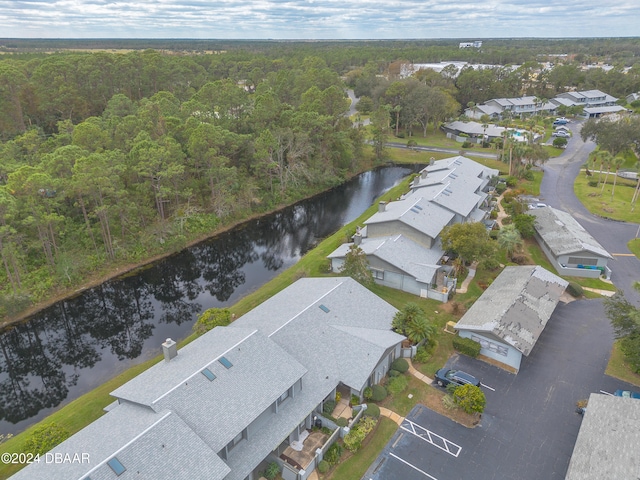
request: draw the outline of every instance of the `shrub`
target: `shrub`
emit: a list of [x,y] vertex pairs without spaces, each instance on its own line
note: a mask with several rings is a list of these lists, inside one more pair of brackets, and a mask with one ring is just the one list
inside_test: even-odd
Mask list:
[[390,378],[394,378],[402,374],[396,370],[392,369],[390,371],[389,369],[388,375]]
[[351,430],[344,438],[344,442],[345,448],[354,453],[360,448],[364,439],[374,428],[378,420],[370,416],[364,416],[359,423],[354,426]]
[[366,387],[363,392],[363,396],[365,400],[371,400],[373,395],[372,388],[370,387]]
[[331,415],[336,406],[336,402],[333,400],[329,400],[324,403],[323,408],[323,412],[327,415]]
[[575,298],[577,298],[583,296],[584,292],[582,286],[574,282],[570,282],[566,289],[566,290],[569,294]]
[[360,397],[354,394],[352,394],[351,397],[351,405],[359,405],[360,403]]
[[597,187],[598,185],[598,181],[596,180],[589,180],[588,183],[589,186],[592,187]]
[[269,480],[274,480],[276,477],[280,472],[280,468],[276,462],[273,462],[269,463],[263,474],[264,477]]
[[472,148],[473,146],[472,142],[466,141],[462,143],[462,148]]
[[517,177],[513,176],[508,176],[505,180],[507,186],[511,188],[515,187],[518,183],[518,181]]
[[324,460],[325,460],[331,465],[335,465],[338,463],[341,456],[343,452],[343,449],[341,445],[337,443],[333,443],[328,449],[324,456]]
[[198,334],[202,334],[218,326],[226,326],[230,324],[232,315],[229,309],[211,308],[202,313],[198,318],[197,322],[192,327],[193,331]]
[[318,472],[322,474],[326,473],[329,470],[330,466],[328,462],[324,460],[323,460],[319,462],[318,467]]
[[534,175],[532,171],[527,169],[523,175],[523,177],[525,180],[532,181],[534,180]]
[[384,386],[380,385],[374,385],[372,388],[372,395],[371,400],[375,402],[379,402],[383,400],[387,397],[387,391]]
[[402,392],[407,388],[408,384],[408,380],[406,376],[402,375],[395,377],[390,380],[387,386],[388,391],[393,394],[398,394]]
[[458,351],[471,357],[475,358],[479,355],[481,347],[480,343],[474,341],[468,338],[458,337],[453,338],[453,347]]
[[338,427],[345,427],[348,425],[348,421],[346,418],[342,417],[340,417],[335,422]]
[[520,254],[515,254],[511,256],[511,260],[515,263],[519,265],[523,265],[526,264],[528,259],[526,255]]
[[459,406],[467,413],[483,413],[486,403],[486,399],[482,390],[477,386],[469,384],[465,384],[465,385],[458,387],[453,394],[454,402]]
[[378,418],[380,415],[380,409],[378,405],[371,403],[372,404],[367,404],[366,415],[373,416],[371,417]]
[[336,392],[335,400],[337,404],[338,403],[339,403],[341,399],[341,392],[337,391],[339,392]]
[[507,187],[508,186],[504,183],[499,183],[496,187],[496,192],[500,195],[506,191]]
[[29,453],[44,455],[44,454],[68,438],[69,438],[70,434],[66,429],[54,423],[49,423],[35,429],[27,440],[24,445],[24,450]]
[[406,359],[402,358],[396,358],[398,359],[394,360],[391,366],[392,369],[397,371],[401,373],[406,373],[409,369],[409,364]]

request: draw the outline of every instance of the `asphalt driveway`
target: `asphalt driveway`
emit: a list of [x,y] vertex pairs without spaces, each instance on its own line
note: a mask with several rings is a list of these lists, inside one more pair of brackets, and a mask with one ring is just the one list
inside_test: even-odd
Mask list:
[[374,480],[403,480],[422,479],[455,480],[470,478],[477,480],[492,479],[536,480],[564,478],[582,419],[575,411],[576,400],[588,398],[591,392],[612,392],[619,388],[634,388],[627,384],[604,374],[613,341],[613,335],[609,322],[604,316],[602,300],[582,300],[566,304],[559,304],[529,357],[523,359],[520,371],[516,376],[484,362],[460,355],[451,356],[446,366],[463,370],[479,378],[485,386],[487,405],[479,427],[468,429],[422,406],[413,410],[363,478]]

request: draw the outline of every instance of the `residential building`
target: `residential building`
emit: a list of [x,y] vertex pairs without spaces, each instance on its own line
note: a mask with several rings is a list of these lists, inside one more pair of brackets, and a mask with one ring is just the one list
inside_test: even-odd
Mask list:
[[459,44],[459,48],[481,48],[482,46],[483,41],[474,41],[472,42],[460,42]]
[[561,275],[597,278],[603,275],[610,279],[611,271],[606,263],[613,258],[575,219],[572,215],[548,206],[531,210],[528,213],[536,217],[535,228],[535,238],[548,259]]
[[[86,454],[87,462],[32,463],[11,478],[18,480],[153,478],[220,480],[257,480],[268,462],[277,462],[285,480],[305,480],[315,467],[327,445],[313,443],[312,451],[306,452],[308,464],[303,465],[293,459],[292,449],[304,450],[309,430],[321,416],[323,403],[334,398],[339,389],[362,398],[363,389],[378,382],[388,371],[393,360],[400,356],[403,337],[390,330],[391,322],[397,310],[350,278],[301,279],[226,327],[217,327],[177,351],[175,342],[168,340],[163,345],[165,359],[112,392],[116,400],[105,415],[53,449],[51,456],[79,453]],[[322,417],[320,422],[339,431],[332,421]]]
[[585,91],[571,91],[562,93],[556,96],[551,102],[555,101],[559,99],[565,99],[569,101],[569,103],[564,102],[563,104],[570,106],[593,107],[599,107],[616,105],[617,98],[598,90],[589,90]]
[[[456,223],[481,222],[487,218],[490,210],[488,189],[490,179],[498,174],[497,170],[488,168],[463,156],[457,156],[433,162],[422,170],[412,183],[409,192],[402,198],[393,202],[381,202],[377,212],[364,222],[364,228],[360,229],[354,237],[354,242],[364,250],[377,283],[385,285],[425,297],[446,301],[455,290],[455,280],[451,274],[451,267],[446,264],[439,240],[439,235],[446,226]],[[333,272],[340,272],[352,243],[341,246],[329,255]]]
[[552,314],[568,282],[539,266],[511,266],[505,268],[458,322],[455,327],[461,337],[469,338],[481,344],[481,354],[493,359],[512,368],[517,372],[520,368],[522,357],[529,355]]
[[574,480],[629,479],[637,478],[640,471],[640,457],[638,453],[638,446],[640,442],[640,400],[592,393],[588,399],[588,403],[569,464],[565,479]]
[[459,121],[454,121],[444,125],[440,128],[446,133],[447,137],[460,142],[468,141],[479,144],[485,141],[489,141],[493,139],[503,137],[506,128],[490,124],[484,125],[480,123],[471,121],[467,122]]
[[640,100],[640,92],[636,92],[638,93],[633,93],[626,96],[626,100],[629,104],[635,101]]
[[554,115],[557,107],[558,106],[551,101],[542,102],[538,97],[532,96],[522,96],[524,97],[502,98],[492,99],[487,101],[482,104],[465,110],[465,115],[471,118],[478,119],[483,115],[486,110],[490,116],[501,118],[507,115],[514,117],[537,114]]

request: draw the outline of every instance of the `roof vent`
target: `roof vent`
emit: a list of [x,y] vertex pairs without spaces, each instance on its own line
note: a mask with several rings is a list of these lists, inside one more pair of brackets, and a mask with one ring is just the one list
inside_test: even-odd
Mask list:
[[380,201],[378,207],[378,212],[385,212],[386,210],[386,203],[388,203],[384,201]]
[[162,344],[163,354],[166,362],[170,361],[177,356],[177,343],[170,338],[167,338],[165,342]]

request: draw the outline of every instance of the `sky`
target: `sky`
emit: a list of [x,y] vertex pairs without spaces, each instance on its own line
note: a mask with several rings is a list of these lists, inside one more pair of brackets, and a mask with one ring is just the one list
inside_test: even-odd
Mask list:
[[229,39],[408,39],[454,38],[465,39],[533,37],[607,37],[640,36],[640,0],[348,0],[104,0],[0,0],[0,38],[174,38]]

